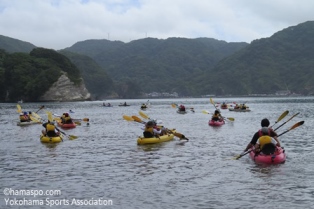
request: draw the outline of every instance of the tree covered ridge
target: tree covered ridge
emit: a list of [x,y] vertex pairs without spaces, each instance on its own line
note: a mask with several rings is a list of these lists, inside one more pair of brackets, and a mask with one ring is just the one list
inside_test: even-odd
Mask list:
[[1,84],[2,87],[0,99],[2,101],[17,101],[21,99],[28,101],[37,101],[50,87],[60,77],[62,73],[66,73],[70,80],[77,84],[82,83],[80,72],[76,66],[72,64],[68,58],[53,50],[41,48],[34,48],[29,54],[25,53],[18,53],[20,52],[9,54],[2,50],[1,52],[1,63],[0,63],[2,75]]
[[[218,63],[214,69],[215,73],[207,72],[202,76],[195,79],[203,88],[202,93],[208,92],[212,89],[211,93],[220,94],[242,95],[253,94],[271,94],[281,90],[287,90],[306,95],[314,95],[314,21],[310,21],[298,25],[290,27],[276,33],[269,38],[265,38],[253,41],[250,45]],[[218,79],[220,82],[216,82]]]
[[[110,41],[99,40],[99,43],[93,52],[91,49],[90,42],[98,42],[95,40],[90,40],[83,42],[77,43],[71,47],[65,49],[77,53],[82,53],[93,58],[99,65],[103,67],[111,78],[116,82],[122,85],[130,84],[128,86],[130,89],[132,84],[136,86],[134,88],[146,93],[154,91],[163,92],[171,92],[175,91],[183,95],[195,95],[193,86],[185,86],[192,77],[197,76],[206,71],[213,68],[220,60],[247,46],[247,43],[229,43],[209,38],[188,39],[184,38],[169,38],[165,40],[161,40],[153,38],[147,38],[124,44],[120,42],[108,44]],[[88,50],[82,51],[83,47]],[[130,92],[126,92],[125,95],[130,94]]]
[[[288,90],[306,95],[314,95],[313,83],[314,75],[314,21],[309,21],[304,23],[281,30],[270,37],[255,40],[251,43],[230,43],[209,38],[188,39],[184,38],[170,38],[163,40],[152,38],[147,38],[124,43],[119,41],[99,40],[88,40],[79,42],[59,52],[51,51],[40,48],[27,54],[20,53],[8,54],[2,50],[0,60],[0,87],[5,86],[0,90],[2,99],[9,92],[12,96],[17,86],[11,87],[14,79],[27,86],[26,91],[31,99],[39,96],[30,96],[45,90],[41,81],[46,79],[46,88],[64,68],[73,80],[79,82],[82,75],[87,88],[95,99],[117,96],[123,98],[135,98],[142,97],[142,93],[157,92],[178,92],[180,96],[197,96],[209,94],[225,95],[271,94],[280,90]],[[6,81],[5,75],[11,77],[11,82]],[[37,80],[33,79],[39,75],[43,76]],[[53,68],[56,72],[46,73]],[[26,77],[19,79],[17,75]],[[31,76],[25,75],[28,71]],[[40,91],[31,89],[38,89],[39,85]],[[37,71],[31,68],[38,68]],[[21,91],[15,94],[20,95]]]

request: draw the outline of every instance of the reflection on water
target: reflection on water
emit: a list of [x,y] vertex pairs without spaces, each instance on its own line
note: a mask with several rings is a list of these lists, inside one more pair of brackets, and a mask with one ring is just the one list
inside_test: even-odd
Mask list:
[[[50,198],[83,199],[95,198],[112,199],[114,208],[257,208],[274,208],[274,204],[281,208],[312,208],[314,189],[314,166],[312,161],[313,151],[313,126],[314,98],[214,98],[215,102],[231,102],[246,103],[252,111],[239,113],[222,109],[222,116],[235,118],[235,122],[227,121],[225,125],[217,128],[208,126],[209,114],[202,113],[203,109],[211,113],[215,110],[209,99],[171,99],[149,100],[152,105],[145,112],[149,117],[162,120],[165,127],[175,129],[190,139],[190,141],[175,139],[165,143],[139,146],[135,143],[142,132],[142,124],[123,120],[122,115],[139,115],[140,106],[147,100],[125,100],[131,107],[118,107],[122,100],[109,101],[115,107],[107,108],[102,107],[102,102],[45,103],[22,103],[22,108],[28,111],[37,110],[41,105],[45,105],[45,109],[59,115],[71,109],[73,118],[90,118],[90,125],[82,121],[82,125],[72,130],[65,130],[66,134],[79,136],[74,140],[66,140],[57,144],[40,143],[39,137],[43,127],[38,124],[27,127],[16,126],[17,119],[16,104],[1,104],[0,121],[1,136],[0,157],[1,188],[26,189],[57,189],[62,191],[61,196]],[[289,115],[277,124],[279,125],[297,112],[301,113],[278,130],[279,135],[299,121],[304,120],[305,124],[287,133],[280,137],[281,143],[285,148],[288,160],[283,164],[267,166],[257,165],[246,156],[234,161],[233,157],[241,153],[260,125],[260,119],[268,117],[272,125],[285,110],[289,110]],[[183,115],[176,113],[176,109],[171,107],[172,103],[183,104],[187,107],[193,107],[196,112]],[[44,119],[48,119],[44,109],[37,113]],[[4,198],[1,193],[0,208],[5,208]],[[69,206],[60,206],[57,208],[69,208]],[[31,208],[49,208],[44,206]],[[273,201],[264,201],[269,198]]]

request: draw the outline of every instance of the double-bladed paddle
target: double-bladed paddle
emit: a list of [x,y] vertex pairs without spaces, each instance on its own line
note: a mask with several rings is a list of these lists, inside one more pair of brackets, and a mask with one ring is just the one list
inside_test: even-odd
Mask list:
[[[172,132],[172,131],[168,129],[169,132],[173,134],[177,137],[181,139],[187,139],[185,140],[189,141],[189,139],[185,137],[186,136],[182,134],[177,132]],[[146,119],[152,120],[151,119],[148,115],[141,111],[139,111],[140,116]],[[133,118],[133,115],[132,118],[134,119],[136,118]]]
[[[222,116],[224,119],[227,119],[231,121],[234,121],[235,119],[231,117],[228,117],[226,118]],[[201,112],[205,114],[210,114],[208,111],[204,110]]]

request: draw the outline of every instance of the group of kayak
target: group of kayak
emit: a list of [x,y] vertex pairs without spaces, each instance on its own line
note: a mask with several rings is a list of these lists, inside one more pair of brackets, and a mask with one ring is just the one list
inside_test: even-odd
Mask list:
[[[60,116],[53,118],[51,112],[47,112],[48,116],[48,121],[46,122],[36,113],[40,110],[44,108],[44,106],[42,106],[39,110],[35,112],[23,112],[20,105],[18,103],[17,107],[17,111],[19,114],[19,120],[16,125],[23,126],[34,124],[41,124],[45,128],[42,132],[40,136],[40,141],[46,143],[57,143],[62,141],[65,136],[67,136],[66,133],[65,133],[57,128],[56,125],[61,128],[67,130],[65,129],[70,129],[75,128],[77,124],[73,121],[69,114],[70,113],[64,113]],[[69,112],[75,113],[71,110]],[[71,139],[71,135],[70,134],[69,139]]]

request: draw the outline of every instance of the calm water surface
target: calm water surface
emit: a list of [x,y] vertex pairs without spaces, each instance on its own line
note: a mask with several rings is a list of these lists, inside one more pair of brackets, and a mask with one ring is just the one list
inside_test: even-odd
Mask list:
[[[187,142],[175,140],[161,144],[138,146],[135,139],[142,134],[141,124],[124,120],[123,115],[139,115],[140,106],[148,100],[125,100],[132,106],[119,108],[120,100],[107,100],[115,107],[102,107],[102,102],[46,103],[26,103],[21,105],[23,110],[36,111],[41,105],[45,105],[45,109],[38,112],[45,120],[47,110],[59,115],[70,110],[76,111],[72,114],[72,118],[90,118],[90,126],[85,123],[65,133],[78,136],[74,141],[66,139],[61,143],[53,145],[42,144],[38,138],[43,127],[39,125],[24,127],[17,126],[18,115],[16,111],[16,104],[1,104],[0,115],[1,144],[0,149],[0,208],[124,208],[128,209],[143,208],[258,208],[314,208],[314,166],[313,157],[314,97],[299,98],[213,98],[215,102],[246,102],[252,111],[244,113],[233,112],[222,110],[223,116],[236,118],[234,122],[227,122],[224,126],[215,128],[207,126],[210,115],[202,113],[202,109],[214,113],[214,106],[206,99],[170,99],[150,100],[152,106],[145,112],[149,117],[162,120],[166,127],[176,129],[191,140]],[[290,110],[289,115],[281,121],[275,127],[281,124],[298,112],[301,113],[279,129],[276,133],[280,134],[298,122],[304,120],[305,124],[279,137],[286,150],[287,160],[284,164],[273,166],[256,165],[247,155],[237,160],[231,159],[236,155],[241,153],[255,132],[260,126],[260,120],[267,116],[272,125],[285,110]],[[4,196],[3,191],[6,187],[15,190],[60,190],[62,195],[16,196]],[[77,200],[112,200],[112,206],[83,206],[71,205],[73,198]],[[44,205],[31,206],[5,205],[8,198],[14,203],[13,199],[42,200]],[[176,109],[171,107],[172,102],[194,108],[196,112],[182,115],[176,113]],[[58,206],[49,206],[46,198],[55,202]],[[60,200],[69,201],[69,205]]]

